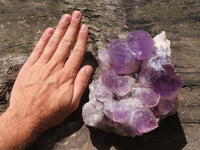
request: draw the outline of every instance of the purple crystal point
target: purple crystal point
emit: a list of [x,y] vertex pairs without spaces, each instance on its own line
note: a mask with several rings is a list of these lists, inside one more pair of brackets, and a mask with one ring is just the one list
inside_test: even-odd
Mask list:
[[123,123],[125,126],[129,126],[131,130],[135,131],[139,134],[146,133],[154,129],[158,126],[158,124],[154,115],[152,111],[146,107],[142,106],[140,100],[135,98],[130,98],[128,99],[124,99],[120,101],[106,102],[106,106],[104,108],[104,112],[106,116],[114,121],[119,123]]
[[152,87],[155,92],[159,94],[160,94],[161,97],[165,98],[174,99],[177,95],[182,85],[181,79],[180,78],[175,72],[172,66],[170,65],[165,65],[163,69],[165,70],[161,70],[157,72],[156,73],[152,78]]
[[138,68],[138,63],[135,59],[134,55],[132,53],[126,45],[121,43],[119,40],[112,40],[109,45],[108,48],[108,52],[110,60],[111,67],[114,69],[117,74],[130,74],[137,70]]
[[[84,122],[91,126],[97,126],[99,122],[103,121],[105,115],[104,114],[102,110],[103,110],[103,104],[101,102],[94,100],[92,102],[88,103],[85,104],[83,108],[83,112],[82,114]],[[94,109],[91,109],[92,108]]]
[[102,73],[102,83],[108,88],[115,94],[121,96],[122,96],[130,92],[131,90],[132,85],[135,83],[135,80],[129,76],[117,76],[117,75],[114,70],[104,70]]
[[95,94],[95,98],[100,101],[104,102],[105,101],[112,100],[113,98],[113,96],[112,91],[107,88],[102,84],[101,83],[102,86],[98,88],[96,93]]
[[139,116],[142,118],[137,117],[139,118],[133,118],[135,123],[135,127],[139,132],[140,133],[147,133],[153,130],[158,127],[158,124],[154,115],[155,114],[151,113],[153,112],[147,109],[145,110],[146,109],[142,110],[141,110],[136,113],[138,113],[138,117]]
[[116,111],[113,116],[113,120],[116,122],[125,123],[123,122],[127,121],[130,117],[131,112],[125,109],[121,109],[117,111]]
[[142,134],[142,133],[146,133],[158,127],[158,124],[156,118],[153,113],[149,108],[145,107],[137,107],[134,111],[134,113],[132,113],[132,116],[130,120],[129,121],[130,126],[137,131]]
[[158,110],[161,115],[165,115],[169,113],[172,109],[174,107],[174,103],[172,101],[165,99],[161,99],[158,105]]
[[127,100],[122,100],[117,102],[113,111],[113,120],[116,122],[124,123],[130,119],[132,111],[131,105],[130,105],[131,103]]
[[112,100],[114,101],[108,101],[104,103],[105,105],[103,111],[106,116],[107,117],[112,120],[113,120],[113,113],[116,103],[116,101]]
[[160,98],[159,94],[157,94],[150,88],[139,88],[136,90],[136,94],[138,98],[142,101],[142,103],[148,107],[155,107],[158,103]]
[[151,54],[153,49],[154,43],[154,42],[150,35],[146,32],[142,30],[140,30],[138,31],[130,32],[126,40],[127,47],[128,46],[131,50],[131,51],[135,53],[137,59],[139,60],[143,60],[148,58]]
[[151,78],[152,80],[152,76],[154,73],[154,69],[152,68],[146,68],[142,70],[139,75],[139,84],[140,82],[141,86],[146,87],[152,87],[152,83]]

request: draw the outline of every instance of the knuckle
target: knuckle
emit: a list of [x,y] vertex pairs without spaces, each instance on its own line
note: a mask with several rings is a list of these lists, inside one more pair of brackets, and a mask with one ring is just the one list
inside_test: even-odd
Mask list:
[[43,37],[38,43],[40,46],[45,45],[48,41],[48,37]]
[[70,25],[72,28],[78,30],[80,27],[80,22],[78,21],[74,21],[74,19]]
[[87,80],[86,80],[81,77],[80,79],[79,79],[81,83],[83,86],[84,87],[86,87],[88,83]]
[[47,38],[42,38],[37,44],[34,50],[36,53],[41,54],[43,51],[44,44],[45,46],[46,44],[48,41],[48,39]]
[[33,51],[36,53],[40,55],[42,54],[43,50],[42,48],[37,48]]
[[86,32],[79,32],[78,39],[85,40],[83,41],[87,40],[88,37],[88,33]]
[[47,63],[46,70],[46,71],[50,73],[54,71],[58,64],[56,61],[52,62],[51,60],[51,63]]
[[77,71],[79,68],[79,66],[75,65],[72,67],[71,68],[71,77],[72,79],[76,77],[77,73]]
[[54,40],[50,40],[48,44],[48,47],[54,48],[58,46],[58,43]]
[[67,26],[65,22],[60,21],[60,22],[57,28],[60,30],[66,30]]
[[72,52],[73,54],[79,57],[82,57],[84,54],[84,49],[79,48],[75,48]]
[[62,40],[64,41],[65,45],[67,48],[71,48],[73,45],[73,41],[67,38],[63,38]]
[[64,69],[62,72],[61,70],[60,79],[63,79],[62,82],[63,83],[67,81],[71,81],[73,77],[72,76],[72,71],[68,69]]
[[40,48],[41,47],[47,43],[48,41],[48,39],[47,38],[43,38],[38,42],[37,46],[38,44]]

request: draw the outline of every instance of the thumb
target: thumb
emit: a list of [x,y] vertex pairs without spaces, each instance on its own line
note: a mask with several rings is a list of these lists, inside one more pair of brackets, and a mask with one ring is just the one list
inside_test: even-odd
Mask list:
[[87,66],[82,67],[78,73],[75,79],[74,84],[74,89],[72,101],[72,106],[76,107],[75,108],[75,110],[78,106],[80,102],[81,97],[84,91],[88,84],[89,79],[93,70],[92,66],[87,65]]

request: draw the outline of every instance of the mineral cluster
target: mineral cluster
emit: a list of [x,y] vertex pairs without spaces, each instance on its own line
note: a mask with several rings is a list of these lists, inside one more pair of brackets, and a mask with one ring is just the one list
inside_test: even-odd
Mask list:
[[98,80],[92,82],[89,87],[90,91],[89,98],[89,102],[84,105],[82,115],[85,123],[90,126],[101,129],[107,132],[114,132],[123,136],[129,136],[134,137],[134,136],[149,132],[158,127],[159,121],[166,116],[175,112],[176,111],[177,97],[179,91],[182,85],[181,79],[176,73],[171,62],[171,56],[170,41],[166,39],[166,35],[164,31],[152,39],[152,37],[145,31],[140,30],[138,31],[130,32],[124,44],[118,40],[112,40],[108,46],[107,50],[99,50],[98,55],[100,62],[102,72]]

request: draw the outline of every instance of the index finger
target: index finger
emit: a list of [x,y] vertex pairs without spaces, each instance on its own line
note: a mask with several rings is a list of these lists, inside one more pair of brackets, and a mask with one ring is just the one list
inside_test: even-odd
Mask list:
[[86,25],[82,25],[78,35],[77,41],[73,50],[72,51],[72,52],[69,58],[65,64],[65,68],[70,70],[72,74],[72,78],[74,79],[75,78],[82,61],[86,50],[86,48],[88,37],[88,27]]

